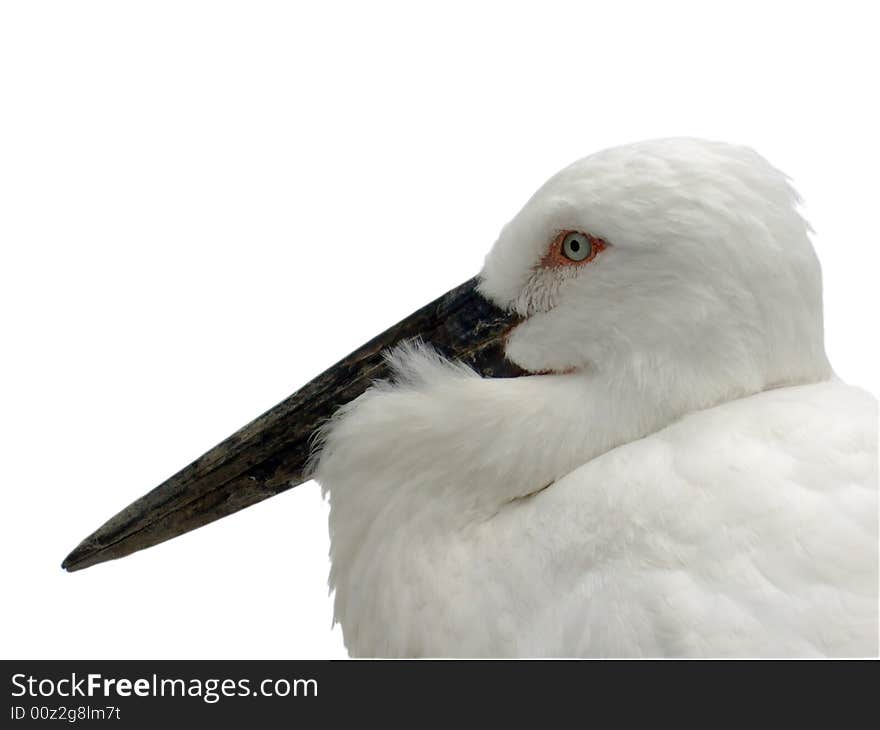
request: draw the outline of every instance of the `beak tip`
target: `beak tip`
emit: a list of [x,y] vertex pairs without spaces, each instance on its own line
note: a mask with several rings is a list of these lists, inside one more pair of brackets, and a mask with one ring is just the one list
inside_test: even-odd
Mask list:
[[113,551],[108,549],[108,544],[101,539],[98,531],[82,540],[64,559],[61,565],[62,569],[68,572],[75,572],[114,558]]
[[83,568],[88,567],[89,563],[86,562],[92,550],[82,542],[77,547],[72,550],[63,561],[61,565],[62,569],[68,572],[74,572]]

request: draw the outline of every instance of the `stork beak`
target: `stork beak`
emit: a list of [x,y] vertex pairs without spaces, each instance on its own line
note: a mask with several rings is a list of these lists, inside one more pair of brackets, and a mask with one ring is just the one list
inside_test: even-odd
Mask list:
[[475,277],[435,300],[370,341],[111,518],[75,548],[61,566],[71,572],[150,547],[221,518],[309,480],[307,467],[313,434],[341,406],[362,394],[373,381],[390,374],[383,352],[406,340],[419,339],[433,346],[445,357],[462,361],[486,377],[513,377],[525,373],[505,358],[504,349],[507,334],[517,321],[517,317],[496,307],[475,290],[479,280]]

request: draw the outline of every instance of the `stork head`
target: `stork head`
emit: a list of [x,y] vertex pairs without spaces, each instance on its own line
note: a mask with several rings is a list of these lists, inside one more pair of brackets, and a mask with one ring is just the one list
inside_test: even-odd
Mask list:
[[828,371],[823,342],[820,270],[803,220],[796,210],[797,198],[786,177],[749,148],[694,139],[663,139],[609,149],[576,162],[549,179],[505,228],[486,259],[479,290],[496,305],[525,318],[509,335],[505,349],[510,360],[530,372],[615,369],[648,375],[661,369],[671,378],[682,368],[698,377],[757,379],[765,386]]
[[63,566],[74,570],[140,550],[227,515],[309,479],[309,450],[315,434],[336,409],[362,394],[376,378],[387,377],[386,350],[413,338],[424,340],[447,358],[461,360],[488,378],[580,372],[585,377],[623,377],[626,383],[683,383],[696,392],[740,392],[823,377],[829,371],[823,348],[820,273],[795,196],[785,177],[749,149],[690,139],[665,139],[611,149],[576,162],[550,179],[502,231],[479,275],[385,331],[105,523],[70,553]]

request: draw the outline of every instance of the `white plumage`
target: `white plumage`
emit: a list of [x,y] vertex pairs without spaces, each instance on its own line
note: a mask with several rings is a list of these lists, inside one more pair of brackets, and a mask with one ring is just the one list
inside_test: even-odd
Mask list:
[[[483,269],[481,291],[496,304],[527,317],[508,337],[507,357],[537,375],[512,379],[486,379],[419,346],[402,347],[391,355],[396,375],[343,408],[326,429],[316,475],[329,495],[336,616],[353,655],[406,656],[748,656],[872,655],[878,652],[877,408],[872,396],[836,381],[824,354],[820,270],[786,178],[749,149],[698,140],[672,138],[607,150],[568,167],[544,185],[502,232]],[[561,230],[584,231],[609,243],[595,259],[576,267],[546,266],[547,248]]]

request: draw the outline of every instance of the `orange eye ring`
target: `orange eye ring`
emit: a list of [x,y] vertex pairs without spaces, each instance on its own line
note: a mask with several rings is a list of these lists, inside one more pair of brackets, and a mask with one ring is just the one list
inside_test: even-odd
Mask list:
[[590,262],[603,250],[609,246],[603,239],[584,232],[573,230],[562,230],[554,238],[541,262],[541,267],[552,268],[567,266],[579,266]]

